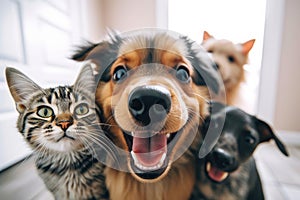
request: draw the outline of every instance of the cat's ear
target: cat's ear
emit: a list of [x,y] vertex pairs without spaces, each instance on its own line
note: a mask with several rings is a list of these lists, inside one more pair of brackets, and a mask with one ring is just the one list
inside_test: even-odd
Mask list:
[[6,76],[6,80],[11,94],[16,104],[16,108],[19,113],[23,113],[26,108],[26,104],[29,99],[36,91],[42,90],[44,90],[24,74],[18,70],[13,68],[7,67],[5,71]]
[[255,39],[252,39],[248,41],[241,44],[242,46],[242,52],[245,56],[246,55],[249,53],[253,46],[255,41]]
[[211,38],[215,38],[206,31],[204,31],[203,36],[203,41],[205,41]]
[[78,76],[74,84],[74,89],[75,91],[82,90],[86,90],[90,92],[95,92],[96,88],[96,84],[95,77],[93,71],[93,63],[88,63],[84,65],[80,71]]

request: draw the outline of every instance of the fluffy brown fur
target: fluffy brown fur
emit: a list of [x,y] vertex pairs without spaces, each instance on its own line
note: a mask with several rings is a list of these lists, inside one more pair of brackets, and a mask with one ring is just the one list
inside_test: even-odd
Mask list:
[[[103,114],[102,118],[110,127],[106,130],[114,144],[127,153],[123,156],[125,160],[120,169],[106,168],[105,174],[111,199],[189,199],[195,182],[195,154],[202,136],[197,133],[199,125],[208,113],[207,99],[209,99],[209,87],[217,93],[219,81],[215,70],[203,51],[185,37],[173,35],[163,31],[155,32],[150,30],[136,34],[123,36],[114,36],[109,40],[83,49],[72,57],[77,60],[84,60],[91,59],[98,64],[98,75],[99,83],[96,95],[97,102]],[[140,120],[130,112],[129,101],[135,90],[141,88],[156,93],[162,93],[170,99],[170,107],[162,119],[148,124],[141,125],[146,119]],[[163,159],[163,163],[160,167],[150,166],[156,170],[147,169],[148,165],[143,163],[141,168],[135,163],[143,161],[140,156],[135,160],[131,154],[134,150],[134,141],[146,136],[151,146],[162,145],[154,140],[156,136],[160,138],[167,138],[166,146],[160,147],[159,152],[164,151],[166,158],[162,156],[150,156],[151,163],[155,163],[152,157]],[[137,150],[144,150],[140,146]],[[154,153],[151,149],[147,153]]]
[[243,66],[247,63],[248,59],[248,55],[254,44],[255,40],[253,39],[243,43],[238,44],[234,44],[234,43],[228,40],[222,39],[216,39],[211,35],[208,32],[204,31],[202,44],[205,49],[212,54],[213,59],[219,69],[221,75],[224,82],[225,89],[226,95],[226,100],[227,104],[232,105],[236,105],[238,101],[239,95],[243,82],[245,82],[245,72]]

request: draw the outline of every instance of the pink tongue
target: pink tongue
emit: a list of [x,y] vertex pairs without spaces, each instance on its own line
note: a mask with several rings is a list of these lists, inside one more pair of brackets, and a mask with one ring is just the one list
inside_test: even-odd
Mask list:
[[133,138],[132,151],[135,153],[136,157],[139,161],[139,162],[145,166],[154,166],[158,164],[161,159],[162,155],[167,151],[167,139],[166,135],[162,134],[156,134],[153,136],[148,138],[134,137]]
[[209,169],[208,174],[212,180],[213,179],[215,181],[219,182],[223,181],[224,177],[223,176],[226,172],[220,170],[213,166],[212,166],[210,170]]

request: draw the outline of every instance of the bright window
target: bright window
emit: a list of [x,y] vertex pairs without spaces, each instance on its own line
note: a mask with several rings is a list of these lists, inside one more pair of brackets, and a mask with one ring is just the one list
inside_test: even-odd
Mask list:
[[254,38],[256,40],[253,48],[250,52],[249,58],[251,63],[255,69],[259,69],[261,64],[264,29],[266,0],[211,0],[207,1],[201,0],[169,0],[169,17],[168,21],[170,30],[173,30],[182,34],[186,34],[194,40],[201,43],[204,30],[207,31],[217,39],[227,39],[232,41],[235,43],[240,43]]

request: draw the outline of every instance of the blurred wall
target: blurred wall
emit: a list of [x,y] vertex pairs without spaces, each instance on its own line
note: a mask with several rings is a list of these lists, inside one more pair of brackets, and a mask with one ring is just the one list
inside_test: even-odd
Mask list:
[[167,20],[168,14],[167,10],[168,0],[90,0],[86,1],[82,1],[82,22],[83,34],[87,40],[94,42],[101,41],[106,34],[108,28],[111,29],[122,32],[147,27],[152,27],[167,28]]
[[103,11],[105,23],[103,24],[107,27],[115,29],[123,32],[124,31],[145,27],[156,27],[155,16],[155,2],[157,1],[151,0],[127,0],[123,1],[115,0],[103,0]]
[[300,45],[300,1],[298,0],[286,0],[282,42],[281,55],[278,79],[278,83],[276,103],[275,109],[274,124],[275,128],[281,130],[285,130],[296,131],[300,132],[300,53],[299,49]]
[[85,39],[92,42],[97,42],[101,41],[101,40],[105,34],[104,29],[104,21],[103,4],[103,0],[89,0],[87,1],[81,1],[82,23],[81,21],[82,27],[82,34],[84,38]]

